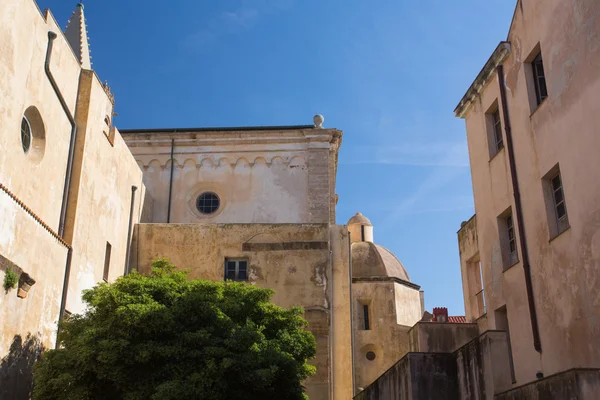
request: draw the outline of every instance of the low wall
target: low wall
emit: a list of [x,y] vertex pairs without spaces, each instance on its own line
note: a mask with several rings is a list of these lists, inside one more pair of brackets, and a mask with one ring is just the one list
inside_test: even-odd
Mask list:
[[556,374],[520,387],[515,388],[499,394],[495,396],[495,400],[595,400],[600,399],[600,370],[596,369],[574,369],[562,373]]
[[478,336],[478,331],[477,324],[426,322],[418,322],[409,330],[409,336],[410,352],[451,353],[468,343]]
[[424,399],[447,400],[458,400],[456,364],[453,354],[413,353],[409,353],[353,399],[358,400],[417,400]]

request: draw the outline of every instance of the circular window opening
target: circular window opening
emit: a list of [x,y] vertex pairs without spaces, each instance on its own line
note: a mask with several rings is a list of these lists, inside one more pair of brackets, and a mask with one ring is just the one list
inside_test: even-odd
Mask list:
[[32,131],[31,126],[28,120],[25,116],[23,116],[21,124],[21,137],[22,147],[25,154],[27,154],[29,151],[31,147],[32,135]]
[[198,196],[196,200],[196,207],[199,212],[203,214],[211,214],[215,212],[219,209],[220,205],[220,199],[215,193],[211,192],[205,192]]
[[369,361],[373,361],[376,357],[376,354],[372,351],[370,351],[366,353],[366,357]]
[[25,111],[22,117],[20,128],[21,143],[23,151],[29,160],[36,164],[40,162],[43,157],[45,150],[45,144],[46,140],[44,124],[39,110],[34,106],[30,106]]

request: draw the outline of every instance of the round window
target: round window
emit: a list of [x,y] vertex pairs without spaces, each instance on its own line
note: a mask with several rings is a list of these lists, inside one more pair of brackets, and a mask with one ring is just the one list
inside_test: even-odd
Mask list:
[[21,126],[21,135],[22,147],[25,154],[27,154],[29,151],[31,147],[32,137],[32,131],[31,126],[28,120],[25,116],[23,116]]
[[196,207],[199,212],[203,214],[211,214],[215,212],[219,209],[220,205],[220,199],[215,193],[211,192],[205,192],[198,196],[196,200]]
[[376,354],[372,351],[370,351],[366,353],[366,357],[369,361],[373,361],[376,357]]

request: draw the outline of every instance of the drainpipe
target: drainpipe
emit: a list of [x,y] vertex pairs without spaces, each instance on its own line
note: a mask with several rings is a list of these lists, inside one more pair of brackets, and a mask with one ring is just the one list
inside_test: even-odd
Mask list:
[[352,260],[352,251],[351,232],[348,231],[348,238],[349,272],[349,277],[350,299],[350,311],[351,345],[351,353],[352,375],[352,389],[353,397],[356,396],[356,389],[355,366],[355,340],[354,317],[354,308],[353,287],[353,283],[352,279],[353,275]]
[[137,186],[133,185],[131,187],[131,198],[129,218],[128,227],[127,241],[125,266],[124,267],[124,275],[127,275],[130,271],[129,265],[130,255],[130,250],[131,244],[130,244],[132,229],[132,224],[134,207],[135,199],[135,193],[137,189]]
[[516,164],[514,154],[511,128],[508,110],[503,65],[499,65],[497,68],[503,113],[508,155],[515,203],[515,211],[519,232],[520,243],[523,255],[523,264],[528,302],[533,336],[534,347],[538,353],[542,352],[536,309],[533,290],[530,264],[526,237],[522,212],[522,205],[517,176]]
[[[170,223],[171,210],[172,192],[173,179],[174,167],[174,138],[173,136],[171,143],[171,159],[170,157],[171,162],[170,175],[169,187],[168,208],[167,223]],[[178,132],[175,129],[174,133]]]
[[[44,67],[47,76],[55,93],[58,98],[63,110],[71,125],[71,131],[70,140],[64,186],[58,232],[59,236],[64,238],[64,234],[69,200],[69,192],[72,175],[72,169],[73,165],[75,144],[77,136],[77,128],[74,116],[72,115],[60,90],[50,70],[50,63],[53,46],[53,42],[57,36],[56,32],[48,31],[48,43]],[[79,84],[78,82],[77,95],[79,94]]]
[[[48,31],[48,42],[44,65],[44,70],[51,85],[71,126],[71,131],[65,178],[62,200],[58,232],[59,236],[64,239],[67,213],[69,202],[69,191],[71,183],[75,144],[77,136],[77,128],[75,118],[71,113],[61,92],[50,70],[50,63],[53,46],[53,42],[57,37],[56,32]],[[69,246],[67,254],[59,314],[59,321],[62,321],[65,312],[71,266],[72,258],[72,247]],[[55,348],[59,347],[58,337],[60,333],[60,324],[57,330],[57,338]],[[81,72],[80,73],[77,90],[77,96],[80,90]],[[77,103],[74,108],[77,109]],[[78,98],[76,97],[76,103]]]
[[59,324],[57,328],[57,333],[55,345],[55,349],[58,349],[60,344],[58,339],[61,331],[60,327],[60,323],[63,319],[65,311],[68,289],[69,280],[71,267],[72,253],[72,248],[69,246],[67,254],[67,258],[65,268],[65,273],[63,283],[63,289],[61,297],[61,302],[59,312]]

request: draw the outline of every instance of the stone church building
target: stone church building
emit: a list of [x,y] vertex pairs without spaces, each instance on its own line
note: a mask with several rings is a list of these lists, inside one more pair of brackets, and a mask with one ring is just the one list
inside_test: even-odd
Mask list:
[[423,292],[410,279],[403,265],[391,252],[373,242],[374,229],[367,218],[358,213],[343,225],[336,224],[336,178],[342,131],[323,127],[323,118],[315,115],[314,124],[295,126],[118,130],[113,124],[115,97],[92,68],[83,5],[78,3],[64,32],[49,11],[40,11],[34,0],[3,0],[0,15],[0,281],[10,270],[20,275],[17,287],[0,292],[0,398],[26,398],[31,384],[31,364],[42,350],[56,347],[57,322],[67,314],[85,312],[80,293],[102,281],[110,282],[133,270],[146,274],[153,259],[167,256],[176,266],[189,269],[193,278],[245,281],[275,290],[274,301],[283,307],[302,306],[317,341],[316,375],[305,382],[310,399],[349,399],[371,383],[409,350],[409,330],[423,315]]

